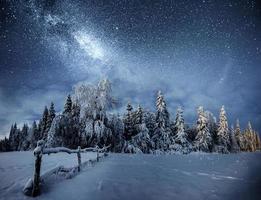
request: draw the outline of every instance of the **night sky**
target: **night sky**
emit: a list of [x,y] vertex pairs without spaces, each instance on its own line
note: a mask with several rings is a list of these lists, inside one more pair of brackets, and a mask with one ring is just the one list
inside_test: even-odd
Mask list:
[[230,126],[238,117],[243,129],[249,119],[255,129],[261,132],[261,7],[259,1],[245,0],[226,1],[220,0],[209,0],[193,1],[189,0],[171,1],[111,1],[107,0],[101,1],[45,0],[0,0],[0,136],[8,135],[11,124],[15,122],[19,124],[39,119],[45,105],[49,105],[52,100],[58,112],[62,109],[66,96],[71,92],[72,86],[81,81],[95,83],[99,80],[107,77],[112,83],[114,96],[119,99],[118,111],[121,112],[129,100],[135,107],[139,103],[146,109],[155,110],[155,97],[157,90],[163,90],[169,110],[174,118],[176,107],[180,105],[184,108],[185,122],[194,123],[196,119],[196,108],[202,104],[206,110],[210,110],[218,117],[220,107],[224,104],[228,115]]

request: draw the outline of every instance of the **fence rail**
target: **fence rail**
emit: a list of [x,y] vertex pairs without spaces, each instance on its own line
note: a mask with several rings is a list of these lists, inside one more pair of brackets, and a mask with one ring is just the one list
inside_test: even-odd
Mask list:
[[77,154],[78,165],[77,166],[78,172],[82,171],[81,170],[82,165],[81,158],[81,153],[91,152],[95,152],[97,153],[96,157],[96,161],[98,162],[100,157],[100,153],[106,153],[106,152],[110,146],[110,145],[106,147],[100,148],[98,146],[89,148],[82,149],[79,145],[77,149],[71,149],[64,147],[48,148],[44,148],[45,144],[43,140],[39,140],[37,143],[37,147],[34,149],[33,153],[35,157],[35,164],[34,171],[33,180],[29,180],[29,181],[26,185],[23,191],[26,195],[34,197],[38,196],[40,193],[40,184],[41,178],[40,173],[41,169],[42,155],[46,154],[51,155],[49,154],[54,154],[62,152],[70,154],[74,154],[73,153]]

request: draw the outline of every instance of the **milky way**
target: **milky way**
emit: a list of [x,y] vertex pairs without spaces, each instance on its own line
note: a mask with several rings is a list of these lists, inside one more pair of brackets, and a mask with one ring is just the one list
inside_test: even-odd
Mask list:
[[44,106],[54,101],[58,111],[62,108],[65,96],[70,92],[73,85],[80,81],[88,81],[95,84],[101,78],[108,78],[112,81],[114,95],[119,99],[118,111],[122,112],[126,103],[130,101],[135,105],[140,104],[147,109],[154,110],[155,95],[158,90],[162,90],[166,97],[167,103],[173,117],[176,107],[180,105],[185,109],[185,120],[190,123],[194,122],[196,117],[195,107],[202,105],[217,116],[221,105],[225,104],[231,125],[238,117],[244,126],[250,119],[257,130],[261,131],[261,107],[259,103],[261,96],[260,88],[261,60],[261,9],[257,1],[215,1],[210,0],[194,1],[90,1],[49,0],[9,1],[3,0],[0,6],[0,102],[0,135],[6,135],[11,123],[15,122],[22,123],[38,119]]

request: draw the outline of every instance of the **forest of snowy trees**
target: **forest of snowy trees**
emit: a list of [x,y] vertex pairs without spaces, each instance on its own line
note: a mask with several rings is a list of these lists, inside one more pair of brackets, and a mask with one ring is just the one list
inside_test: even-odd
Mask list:
[[186,123],[183,116],[183,109],[178,106],[174,120],[171,120],[163,94],[158,92],[156,103],[156,113],[144,110],[140,105],[135,109],[130,103],[127,104],[125,114],[122,116],[118,114],[112,114],[107,111],[115,104],[115,100],[111,95],[111,83],[107,80],[103,80],[96,86],[83,83],[74,86],[72,95],[68,95],[65,103],[64,110],[60,113],[56,113],[55,108],[52,102],[49,108],[45,107],[41,118],[38,122],[34,121],[31,126],[24,124],[22,128],[18,128],[16,123],[12,125],[9,137],[0,141],[0,151],[22,151],[34,149],[38,140],[43,139],[47,147],[53,147],[62,146],[70,148],[85,147],[102,146],[111,144],[111,152],[136,153],[182,153],[186,154],[193,151],[227,153],[234,153],[242,151],[252,152],[261,149],[259,134],[252,129],[250,122],[245,130],[241,130],[239,120],[236,121],[236,126],[229,127],[226,114],[225,107],[221,107],[218,122],[211,112],[207,111],[201,106],[197,109],[197,123],[189,127]]

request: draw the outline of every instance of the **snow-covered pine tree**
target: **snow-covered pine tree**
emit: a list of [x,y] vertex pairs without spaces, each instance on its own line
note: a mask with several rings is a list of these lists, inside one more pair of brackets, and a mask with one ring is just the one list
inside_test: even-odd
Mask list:
[[17,124],[15,122],[15,124],[11,126],[11,128],[9,138],[10,150],[13,151],[18,151],[19,149],[19,141],[20,129],[17,128]]
[[72,100],[70,95],[68,95],[67,98],[66,102],[64,106],[64,109],[63,114],[67,114],[71,113],[72,109]]
[[164,99],[164,97],[161,93],[161,91],[159,91],[158,94],[156,101],[156,110],[157,108],[156,115],[156,128],[152,137],[152,139],[154,143],[154,149],[162,151],[165,151],[169,149],[169,145],[171,144],[170,135],[171,134],[169,117],[169,113],[167,109],[166,103]]
[[71,131],[73,135],[71,144],[73,147],[77,147],[80,143],[81,122],[80,117],[80,109],[81,109],[79,104],[76,101],[74,104],[73,102],[72,108],[72,112],[70,124],[71,126]]
[[135,124],[142,124],[143,122],[143,110],[141,106],[139,104],[136,112],[135,113],[135,117],[134,115],[135,119],[133,120],[135,120]]
[[248,122],[248,125],[245,131],[244,135],[245,139],[246,151],[253,152],[254,150],[254,148],[255,144],[254,146],[253,135],[253,130],[250,122]]
[[55,113],[54,104],[52,101],[50,106],[48,115],[47,128],[49,130],[51,126],[52,122],[55,117]]
[[109,127],[112,131],[112,138],[111,143],[112,147],[111,148],[113,152],[121,152],[123,147],[124,141],[123,135],[124,133],[124,124],[120,116],[114,114],[110,116],[108,121]]
[[146,111],[144,111],[144,121],[146,125],[147,129],[148,127],[150,137],[152,137],[154,133],[154,131],[156,127],[156,118],[155,113]]
[[261,150],[261,143],[259,133],[256,133],[256,150]]
[[174,121],[176,133],[173,139],[173,143],[171,146],[171,148],[175,151],[181,152],[184,153],[188,153],[190,152],[192,147],[191,146],[190,142],[188,140],[188,136],[186,132],[185,131],[184,126],[183,109],[180,107],[178,107],[176,114],[175,123]]
[[[147,129],[144,119],[144,113],[142,107],[139,105],[137,110],[133,113],[134,117],[133,116],[134,122],[134,127],[135,131],[134,132],[134,136],[133,134],[130,142],[129,140],[128,149],[125,149],[126,152],[138,153],[142,152],[145,153],[149,153],[151,147],[151,143],[149,133],[148,127]],[[130,149],[131,146],[131,151]]]
[[194,142],[194,146],[196,151],[211,152],[212,150],[213,143],[211,135],[208,128],[208,123],[207,118],[205,115],[204,110],[202,106],[200,106],[197,111],[198,113],[197,128],[196,126],[197,132],[197,134]]
[[221,108],[220,112],[219,121],[217,136],[218,138],[218,152],[223,153],[229,153],[228,149],[229,149],[231,144],[229,138],[229,131],[228,124],[227,120],[226,113],[224,105]]
[[236,122],[235,137],[236,140],[238,145],[240,147],[240,151],[241,150],[245,149],[243,147],[244,139],[241,133],[240,124],[239,119],[237,119]]
[[30,141],[28,140],[30,140],[28,136],[29,136],[29,128],[27,124],[24,124],[21,131],[19,135],[19,146],[18,148],[21,152],[21,150],[25,150],[29,149],[30,143]]
[[14,126],[12,123],[9,135],[9,138],[10,150],[13,150],[14,146]]
[[214,149],[217,143],[218,145],[218,140],[217,133],[218,127],[216,118],[212,112],[208,111],[204,111],[206,117],[208,122],[208,128],[212,138],[214,147]]
[[39,122],[38,129],[39,127],[40,139],[46,139],[48,130],[48,118],[49,112],[47,106],[45,106],[42,116],[42,117]]
[[34,121],[29,131],[31,133],[29,134],[31,138],[30,141],[30,147],[28,148],[33,149],[36,147],[37,143],[37,141],[41,139],[40,136],[39,129],[38,129],[36,121]]
[[130,140],[134,133],[134,122],[133,115],[134,115],[132,111],[133,109],[133,108],[129,102],[127,105],[126,111],[127,109],[127,113],[124,117],[124,135],[126,140]]
[[127,152],[125,149],[125,152],[134,153],[149,153],[150,151],[151,144],[150,140],[149,131],[146,126],[145,123],[141,123],[143,124],[137,124],[137,131],[138,133],[134,136],[132,138],[130,142],[129,143],[128,148],[131,147],[131,150],[127,149]]
[[230,152],[235,153],[236,153],[240,152],[240,148],[237,142],[235,135],[235,131],[233,125],[231,127],[230,133],[230,137],[231,145]]
[[157,107],[156,116],[156,122],[158,127],[161,128],[169,127],[169,113],[166,106],[166,101],[165,103],[164,97],[161,92],[160,90],[158,93],[158,94],[156,102],[156,109]]

